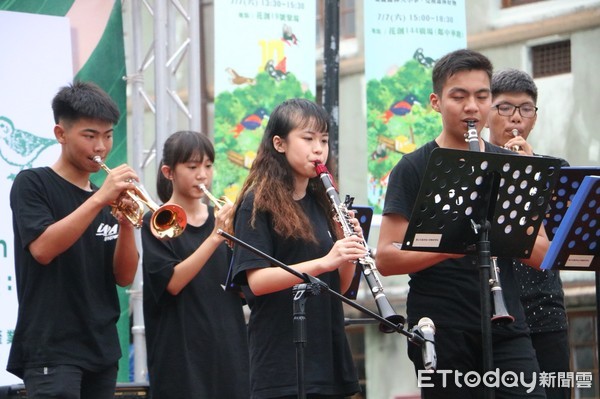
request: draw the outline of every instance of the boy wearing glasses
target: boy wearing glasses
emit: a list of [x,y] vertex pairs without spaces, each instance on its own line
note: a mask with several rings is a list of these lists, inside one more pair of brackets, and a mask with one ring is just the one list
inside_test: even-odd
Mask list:
[[[532,341],[541,371],[558,378],[558,372],[569,372],[569,348],[566,313],[561,279],[558,270],[539,271],[515,261],[513,265],[514,273],[519,283],[521,301],[525,311],[527,322],[530,328]],[[532,78],[525,72],[514,69],[506,69],[494,73],[491,81],[492,99],[492,109],[488,116],[488,123],[491,143],[510,149],[524,155],[534,155],[532,146],[526,141],[537,120],[537,88]],[[547,399],[570,398],[570,388],[558,388],[556,383],[546,388]],[[561,159],[561,166],[570,166],[565,160]]]

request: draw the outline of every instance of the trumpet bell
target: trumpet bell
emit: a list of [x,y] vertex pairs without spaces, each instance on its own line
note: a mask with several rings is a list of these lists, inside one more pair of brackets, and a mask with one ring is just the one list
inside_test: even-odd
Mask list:
[[[154,236],[161,240],[165,240],[179,236],[184,230],[187,224],[187,217],[185,211],[181,206],[174,204],[167,204],[159,207],[146,192],[142,186],[134,182],[135,188],[122,192],[113,205],[112,214],[116,217],[118,212],[121,212],[136,229],[142,227],[145,206],[147,206],[152,213],[150,224],[151,231]],[[112,171],[104,164],[99,156],[95,156],[93,160],[100,165],[103,170],[108,174]]]
[[160,207],[153,212],[150,222],[150,227],[153,235],[161,240],[164,240],[174,238],[180,235],[184,230],[187,224],[187,217],[185,212],[181,206],[174,204],[167,204]]

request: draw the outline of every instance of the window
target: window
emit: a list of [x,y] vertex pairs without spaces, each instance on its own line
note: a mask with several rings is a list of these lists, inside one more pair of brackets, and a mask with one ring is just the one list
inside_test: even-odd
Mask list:
[[502,8],[506,8],[527,4],[544,1],[546,0],[502,0]]
[[597,328],[597,320],[595,312],[590,311],[584,312],[571,311],[568,315],[569,321],[569,335],[571,363],[571,370],[575,373],[575,377],[582,372],[591,373],[591,388],[577,386],[577,382],[575,382],[574,397],[579,399],[598,398],[600,393],[598,382],[598,355]]
[[567,73],[571,73],[571,44],[569,39],[565,41],[557,42],[541,45],[531,47],[532,65],[533,77],[537,78]]
[[[352,38],[356,37],[355,10],[355,0],[344,0],[339,2],[340,15],[339,20],[340,40]],[[316,38],[317,42],[316,44],[318,48],[324,45],[324,29],[325,7],[325,0],[319,0],[317,6],[317,33]]]

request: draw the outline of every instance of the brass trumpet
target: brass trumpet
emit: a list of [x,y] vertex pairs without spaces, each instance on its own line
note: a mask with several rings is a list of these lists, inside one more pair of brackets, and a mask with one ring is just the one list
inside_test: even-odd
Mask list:
[[[151,231],[154,236],[161,240],[165,240],[179,236],[185,229],[187,222],[187,217],[185,212],[181,206],[174,204],[167,204],[159,207],[150,197],[141,185],[134,182],[136,188],[129,190],[125,190],[115,202],[112,207],[112,213],[115,217],[117,212],[123,213],[132,224],[137,228],[142,227],[144,212],[144,205],[147,206],[152,213],[150,224]],[[101,156],[96,156],[92,158],[107,173],[112,172],[102,161]],[[129,203],[123,200],[128,198],[133,202]]]
[[[517,152],[521,150],[521,149],[519,145],[515,145],[511,147],[511,150]],[[513,129],[512,132],[513,136],[516,137],[520,134],[519,133],[518,129]]]
[[222,209],[221,208],[226,204],[231,204],[232,206],[233,202],[230,199],[225,196],[219,197],[221,198],[216,198],[206,187],[204,184],[199,184],[198,186],[204,193],[214,205],[217,211]]

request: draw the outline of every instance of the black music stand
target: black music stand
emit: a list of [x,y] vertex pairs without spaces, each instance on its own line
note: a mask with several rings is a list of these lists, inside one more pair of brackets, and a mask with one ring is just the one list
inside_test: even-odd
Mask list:
[[584,176],[580,186],[576,186],[576,193],[571,196],[570,203],[559,226],[555,231],[552,242],[541,267],[544,270],[554,268],[566,270],[595,271],[600,271],[600,180],[600,176]]
[[[491,257],[529,258],[560,168],[560,159],[546,158],[497,153],[485,153],[442,148],[436,148],[431,153],[402,246],[405,250],[478,255],[480,279],[481,320],[484,372],[491,371],[493,367],[493,357],[491,331],[491,306],[490,277]],[[494,390],[488,386],[485,390],[486,397],[494,398]]]
[[554,190],[550,198],[548,210],[545,215],[544,224],[549,240],[553,241],[555,235],[574,197],[582,183],[585,177],[593,175],[600,176],[600,167],[562,167]]
[[[348,209],[355,211],[355,216],[359,221],[363,232],[363,236],[366,242],[368,241],[374,210],[371,206],[356,205],[352,204],[352,200],[346,200],[351,202]],[[356,299],[357,297],[362,271],[362,266],[357,263],[352,281],[348,289],[344,295],[350,299]]]
[[[581,174],[592,171],[579,169],[574,171],[564,168],[565,178],[561,175],[561,183],[567,188],[556,190],[557,203],[563,202],[565,206],[555,207],[556,211],[547,215],[548,224],[559,222],[558,228],[553,229],[553,238],[550,247],[541,267],[544,271],[554,268],[562,270],[582,270],[595,272],[596,298],[596,312],[600,315],[600,277],[598,273],[600,269],[600,209],[599,205],[600,193],[600,176],[585,176]],[[597,318],[597,331],[600,331],[600,319]],[[600,347],[597,347],[598,354],[600,358]],[[596,168],[595,172],[600,172],[600,168]]]

